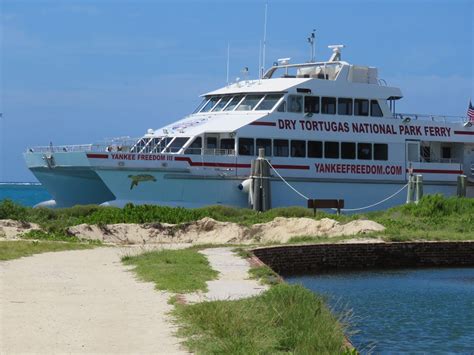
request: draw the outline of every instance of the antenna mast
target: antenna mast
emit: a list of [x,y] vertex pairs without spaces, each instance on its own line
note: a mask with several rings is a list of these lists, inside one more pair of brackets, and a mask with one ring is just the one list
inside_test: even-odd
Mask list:
[[230,56],[230,44],[228,41],[227,52],[227,68],[226,73],[227,71],[226,80],[227,85],[229,85],[229,72]]
[[265,5],[265,9],[264,26],[263,48],[262,51],[262,62],[261,69],[260,78],[262,78],[264,74],[266,57],[266,46],[267,26],[267,19],[268,1]]
[[314,28],[310,35],[307,39],[307,40],[311,47],[310,58],[310,62],[315,62],[315,30]]

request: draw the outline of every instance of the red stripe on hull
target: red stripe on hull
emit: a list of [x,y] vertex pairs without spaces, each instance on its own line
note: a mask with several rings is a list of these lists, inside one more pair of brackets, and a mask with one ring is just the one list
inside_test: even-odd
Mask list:
[[258,122],[253,122],[248,125],[261,126],[276,126],[276,123],[274,122],[260,122],[256,121]]
[[275,164],[272,166],[276,169],[282,169],[299,170],[309,170],[310,168],[309,166],[305,165],[275,165]]
[[474,131],[454,131],[455,134],[462,135],[474,135]]
[[90,153],[86,154],[87,158],[100,159],[108,159],[108,154],[99,154],[93,153]]
[[[175,157],[174,160],[177,161],[183,161],[187,162],[190,166],[209,167],[218,167],[239,168],[250,168],[251,164],[224,163],[206,162],[196,162],[192,161],[190,157]],[[309,170],[310,168],[309,166],[301,165],[273,165],[275,169]]]
[[[449,170],[431,169],[413,169],[414,174],[415,173],[442,174],[463,174],[463,171],[461,170]],[[406,169],[407,174],[409,170],[410,169]]]
[[240,168],[250,168],[251,166],[250,164],[246,164],[226,163],[206,162],[193,162],[190,158],[186,157],[175,157],[175,161],[187,161],[190,166],[209,167],[219,167]]

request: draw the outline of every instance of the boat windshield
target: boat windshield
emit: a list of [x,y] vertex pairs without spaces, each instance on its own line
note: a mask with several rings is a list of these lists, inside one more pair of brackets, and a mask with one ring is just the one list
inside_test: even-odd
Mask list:
[[244,99],[239,105],[236,109],[236,111],[250,111],[254,109],[257,104],[261,101],[264,95],[247,95]]
[[262,100],[255,109],[256,110],[272,110],[274,107],[276,105],[283,95],[281,94],[269,94],[267,95],[266,95],[263,101]]
[[207,112],[211,111],[220,99],[220,97],[218,96],[212,96],[199,112],[201,113],[206,112]]
[[225,107],[224,111],[230,111],[234,110],[234,109],[239,103],[242,100],[243,96],[244,95],[235,95],[237,96],[233,96],[229,104]]
[[224,108],[228,103],[231,99],[233,97],[229,96],[225,96],[221,98],[221,99],[218,103],[212,110],[212,112],[215,112],[222,111]]

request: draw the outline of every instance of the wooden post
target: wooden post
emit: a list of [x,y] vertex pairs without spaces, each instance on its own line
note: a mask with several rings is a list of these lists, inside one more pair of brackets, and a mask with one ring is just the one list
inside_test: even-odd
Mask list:
[[423,176],[421,175],[416,175],[416,184],[415,199],[415,203],[418,204],[423,195]]
[[258,154],[258,158],[252,161],[252,165],[253,197],[254,201],[253,208],[254,210],[263,212],[267,210],[271,209],[271,205],[270,176],[270,168],[268,163],[265,158],[264,152],[265,152],[264,148],[260,148]]
[[414,199],[414,183],[415,185],[414,175],[410,173],[409,177],[407,191],[407,198],[406,203],[412,203]]
[[466,197],[466,184],[467,176],[462,174],[457,177],[457,196],[460,197]]

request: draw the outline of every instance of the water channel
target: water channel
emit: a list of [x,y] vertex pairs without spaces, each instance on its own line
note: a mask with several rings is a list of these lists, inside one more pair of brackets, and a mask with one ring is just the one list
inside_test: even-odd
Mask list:
[[428,353],[474,353],[474,268],[447,268],[443,269],[413,269],[374,271],[363,271],[286,277],[287,282],[302,284],[309,289],[326,297],[331,307],[337,312],[346,312],[351,309],[350,331],[357,331],[350,338],[353,344],[363,353],[423,352]]

